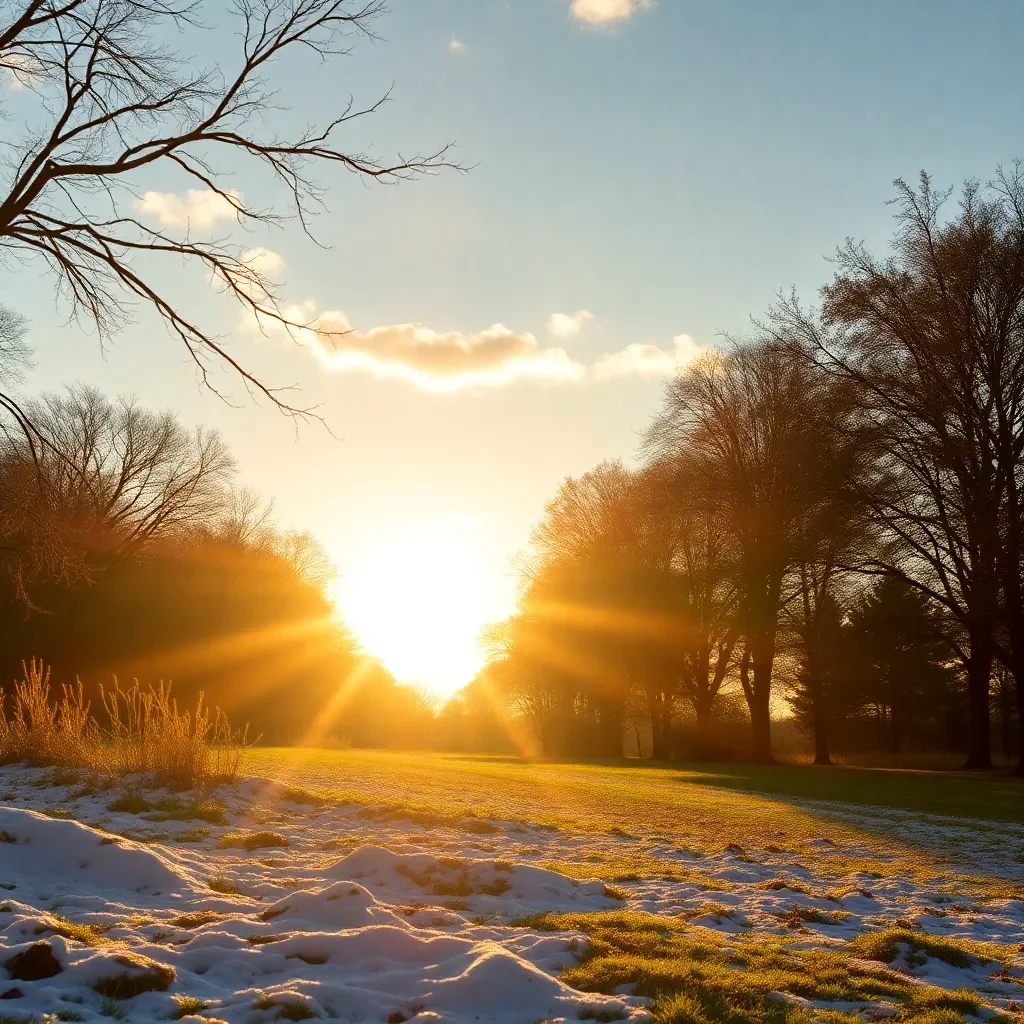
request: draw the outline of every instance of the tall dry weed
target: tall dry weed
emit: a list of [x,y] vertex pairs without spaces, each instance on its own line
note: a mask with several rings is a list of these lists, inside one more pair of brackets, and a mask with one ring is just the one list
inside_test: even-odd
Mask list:
[[219,708],[209,709],[201,692],[191,710],[181,711],[171,693],[171,686],[162,682],[156,687],[141,688],[137,682],[124,690],[115,679],[112,690],[101,689],[102,701],[110,722],[106,743],[112,773],[119,777],[139,773],[154,773],[164,784],[177,788],[198,788],[211,781],[237,779],[246,743],[246,731],[233,731],[224,713]]
[[192,708],[181,712],[168,684],[143,687],[136,681],[126,689],[115,680],[112,689],[100,688],[107,721],[105,728],[92,716],[80,680],[73,686],[62,685],[60,696],[51,700],[50,670],[34,658],[23,669],[23,679],[16,682],[9,697],[0,688],[0,763],[25,762],[33,765],[84,769],[119,779],[132,774],[147,774],[155,784],[178,789],[201,788],[218,781],[231,781],[238,777],[246,744],[246,731],[234,731],[220,708],[209,709],[201,693]]
[[99,727],[89,713],[90,705],[84,696],[82,684],[78,681],[74,687],[62,686],[62,695],[51,702],[50,671],[41,661],[33,660],[27,665],[23,664],[23,680],[16,682],[10,700],[10,713],[6,711],[7,699],[0,688],[0,762],[22,761],[35,765],[51,765],[81,768],[99,768],[98,754],[102,739]]

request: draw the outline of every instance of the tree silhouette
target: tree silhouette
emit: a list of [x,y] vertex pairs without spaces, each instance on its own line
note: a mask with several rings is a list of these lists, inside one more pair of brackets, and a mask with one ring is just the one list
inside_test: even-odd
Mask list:
[[[229,23],[218,22],[226,9],[203,0],[16,0],[4,6],[0,34],[0,67],[35,96],[20,139],[7,135],[6,177],[0,186],[0,247],[9,260],[41,260],[72,310],[106,337],[133,317],[137,303],[155,312],[187,350],[206,386],[211,357],[235,371],[249,390],[293,414],[304,412],[245,365],[210,328],[180,306],[170,285],[183,263],[196,265],[262,323],[276,323],[287,330],[307,327],[283,308],[271,279],[241,245],[160,229],[140,218],[134,204],[141,171],[172,175],[222,205],[243,227],[273,224],[290,215],[307,231],[326,193],[317,172],[345,170],[364,180],[391,182],[451,165],[446,148],[428,155],[382,161],[341,147],[336,138],[350,123],[374,112],[383,100],[361,108],[344,100],[325,123],[307,126],[301,118],[278,118],[289,126],[279,135],[268,131],[268,114],[282,110],[278,70],[286,61],[331,61],[348,53],[355,36],[369,37],[384,0],[239,0],[227,9]],[[285,202],[258,208],[230,186],[230,173],[250,164],[267,172]],[[235,41],[236,49],[204,69],[194,55],[211,39]],[[182,38],[179,51],[167,41]]]

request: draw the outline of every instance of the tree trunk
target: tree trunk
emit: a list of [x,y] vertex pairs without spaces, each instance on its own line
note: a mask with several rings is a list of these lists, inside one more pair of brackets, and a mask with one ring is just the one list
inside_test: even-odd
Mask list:
[[988,770],[992,768],[991,751],[991,722],[990,685],[994,648],[989,628],[983,626],[971,632],[971,652],[967,666],[969,721],[968,757],[963,767],[969,770]]
[[619,759],[623,756],[623,707],[620,701],[613,700],[601,701],[599,708],[599,757]]
[[[1007,611],[1010,651],[1010,670],[1013,677],[1016,696],[1018,727],[1020,738],[1016,774],[1024,776],[1024,596],[1021,585],[1020,571],[1004,573],[1004,592]],[[1004,726],[1004,734],[1010,734],[1008,722]],[[1004,706],[1009,710],[1009,700]],[[1004,710],[1004,719],[1009,718]]]
[[652,760],[669,760],[669,740],[667,724],[666,703],[665,695],[661,690],[648,690],[648,704],[652,737]]
[[1024,776],[1024,637],[1018,636],[1012,636],[1012,672],[1014,679],[1014,686],[1016,693],[1018,762],[1015,769],[1015,773],[1020,776]]
[[[768,666],[769,675],[766,681],[764,671],[765,665],[763,660],[752,658],[749,643],[744,652],[740,668],[741,681],[751,717],[752,735],[752,759],[759,763],[774,763],[771,744],[770,692],[770,662]],[[751,679],[750,668],[753,661],[753,678]]]
[[697,694],[693,702],[695,717],[698,728],[702,730],[708,727],[712,721],[713,697],[706,691]]
[[830,754],[827,717],[823,697],[818,686],[814,686],[811,691],[812,701],[812,716],[814,733],[815,753],[814,763],[818,765],[832,765]]
[[829,747],[828,724],[824,693],[816,650],[816,641],[807,644],[806,669],[807,690],[811,703],[811,716],[814,739],[815,754],[814,763],[818,765],[832,765]]
[[770,704],[767,693],[754,692],[753,699],[749,702],[752,727],[753,751],[753,759],[759,763],[774,763],[774,758],[772,754]]

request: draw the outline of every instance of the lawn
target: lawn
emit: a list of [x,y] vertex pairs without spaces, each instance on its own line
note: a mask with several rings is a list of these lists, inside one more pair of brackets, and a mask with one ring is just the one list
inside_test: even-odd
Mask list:
[[648,838],[660,837],[704,851],[719,850],[729,844],[760,849],[770,844],[806,854],[820,849],[821,840],[860,844],[866,856],[892,862],[907,859],[907,835],[898,836],[883,814],[832,813],[827,803],[810,805],[807,801],[833,801],[892,809],[893,819],[915,818],[922,813],[956,815],[991,823],[956,829],[960,842],[985,842],[1005,822],[1024,823],[1024,782],[1015,779],[936,773],[799,766],[700,765],[681,768],[649,767],[637,764],[540,763],[511,758],[387,752],[255,748],[249,752],[246,771],[327,794],[337,799],[414,809],[432,813],[522,820],[587,833],[623,833]]

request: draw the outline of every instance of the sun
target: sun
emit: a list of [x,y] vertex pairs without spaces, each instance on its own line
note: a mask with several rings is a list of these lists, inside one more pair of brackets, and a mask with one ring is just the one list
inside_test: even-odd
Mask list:
[[507,582],[484,550],[477,522],[466,516],[451,516],[425,522],[383,525],[355,545],[342,563],[340,577],[335,587],[335,599],[341,615],[366,652],[378,658],[399,681],[424,688],[434,697],[443,701],[474,678],[486,660],[479,641],[483,627],[507,613]]

